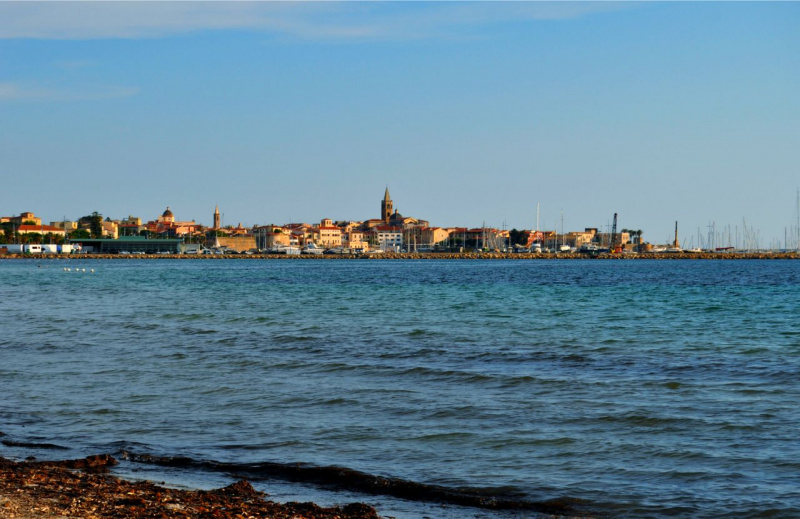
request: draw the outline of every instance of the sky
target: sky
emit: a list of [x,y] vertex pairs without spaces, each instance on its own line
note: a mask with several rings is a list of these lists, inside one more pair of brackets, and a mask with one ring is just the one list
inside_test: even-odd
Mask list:
[[797,194],[800,178],[800,3],[788,2],[558,2],[40,2],[0,2],[0,213],[5,216],[31,210],[46,221],[76,219],[95,210],[108,217],[154,219],[169,206],[177,218],[210,225],[217,204],[227,225],[377,219],[386,186],[399,212],[445,226],[534,229],[539,205],[539,228],[574,230],[608,226],[617,212],[620,228],[642,229],[647,242],[670,241],[677,220],[683,245],[691,245],[714,221],[717,230],[754,228],[764,247],[780,240],[797,221]]

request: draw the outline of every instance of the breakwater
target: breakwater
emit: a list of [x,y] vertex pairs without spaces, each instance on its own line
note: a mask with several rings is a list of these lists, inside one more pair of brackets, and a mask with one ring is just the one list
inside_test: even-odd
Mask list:
[[0,259],[27,259],[70,260],[92,259],[125,260],[147,260],[170,259],[197,260],[343,260],[559,260],[567,259],[572,260],[590,259],[623,261],[628,260],[800,260],[800,253],[794,252],[691,253],[659,253],[613,254],[606,253],[593,255],[577,253],[543,254],[521,253],[490,253],[401,253],[355,254],[290,255],[272,254],[219,254],[209,255],[187,254],[155,254],[133,255],[101,254],[75,254],[67,255],[45,254],[12,254],[0,255]]

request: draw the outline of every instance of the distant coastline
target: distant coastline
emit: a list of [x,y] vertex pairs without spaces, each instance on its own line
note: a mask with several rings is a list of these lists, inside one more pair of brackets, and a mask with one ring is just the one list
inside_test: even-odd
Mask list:
[[574,253],[547,254],[521,253],[387,253],[377,254],[330,254],[319,255],[239,254],[208,255],[188,254],[161,254],[127,255],[105,254],[73,254],[67,255],[45,254],[11,254],[1,255],[0,259],[73,260],[160,260],[169,259],[192,260],[347,260],[524,260],[613,260],[617,261],[636,260],[753,260],[757,259],[776,260],[800,260],[800,253],[795,252],[699,253],[658,253],[614,254],[604,253],[593,255]]

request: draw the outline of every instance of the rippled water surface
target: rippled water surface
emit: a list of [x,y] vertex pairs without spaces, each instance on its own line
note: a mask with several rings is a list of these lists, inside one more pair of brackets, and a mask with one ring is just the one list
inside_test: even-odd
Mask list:
[[[588,512],[624,517],[800,517],[800,263],[792,261],[441,261],[116,260],[44,261],[0,261],[0,431],[13,441],[55,443],[71,449],[38,454],[50,458],[128,448],[139,452],[235,463],[275,461],[333,465],[430,484],[487,489],[535,500],[570,497]],[[437,515],[410,505],[395,515]],[[22,456],[25,450],[5,445],[0,456]]]

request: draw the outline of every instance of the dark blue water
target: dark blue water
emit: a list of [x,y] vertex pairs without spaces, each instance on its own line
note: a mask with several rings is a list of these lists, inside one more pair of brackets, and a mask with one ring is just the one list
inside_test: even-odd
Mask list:
[[[793,261],[219,261],[28,261],[0,261],[0,429],[7,441],[56,443],[70,449],[34,453],[47,459],[128,449],[140,453],[233,463],[301,462],[319,466],[337,465],[368,473],[452,488],[466,487],[536,501],[568,497],[582,512],[623,517],[800,517],[800,263]],[[320,501],[363,500],[377,505],[380,513],[402,517],[465,516],[466,511],[357,494],[311,494]],[[266,480],[261,486],[279,497],[309,496],[304,487]],[[0,455],[13,458],[30,454],[30,450],[4,445]],[[203,477],[228,477],[184,474],[184,480],[202,487]],[[471,511],[477,517],[504,517],[507,512]]]

